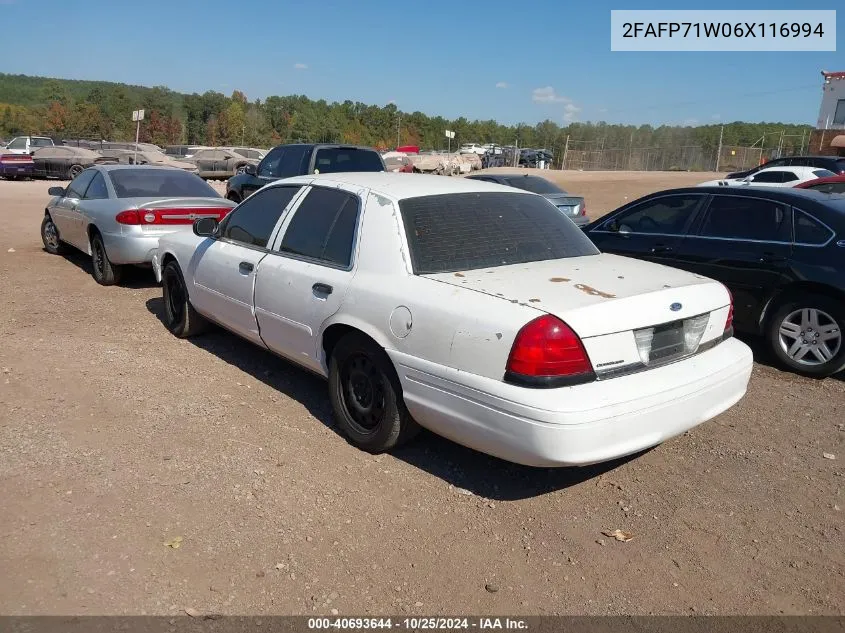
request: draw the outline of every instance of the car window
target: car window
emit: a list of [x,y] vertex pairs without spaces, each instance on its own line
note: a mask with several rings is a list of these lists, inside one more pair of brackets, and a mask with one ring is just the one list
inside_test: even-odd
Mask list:
[[694,217],[694,213],[702,199],[702,194],[685,194],[679,195],[664,196],[646,201],[639,205],[614,217],[604,225],[605,231],[610,223],[615,223],[620,233],[631,233],[681,235],[685,234]]
[[837,175],[836,174],[826,169],[817,169],[812,172],[816,178],[824,178],[829,177]]
[[784,182],[783,178],[785,172],[779,171],[762,171],[752,177],[751,182],[758,183],[756,182],[765,183],[780,183]]
[[845,182],[831,182],[827,183],[822,183],[810,186],[806,188],[820,191],[826,193],[845,193]]
[[140,168],[131,168],[115,169],[108,172],[116,194],[118,198],[145,197],[202,197],[221,198],[220,194],[206,182],[197,176],[181,169],[165,168]]
[[518,177],[508,177],[504,179],[507,185],[537,194],[567,193],[558,187],[544,178],[533,176],[520,176]]
[[294,145],[286,148],[279,162],[275,176],[279,178],[286,178],[306,173],[307,169],[307,165],[303,166],[304,158],[310,147],[303,145]]
[[377,172],[384,171],[384,166],[380,155],[373,150],[337,147],[335,148],[321,148],[317,150],[314,165],[314,173],[361,172]]
[[260,163],[256,174],[261,177],[270,178],[276,177],[278,173],[281,161],[283,160],[286,149],[285,147],[276,147],[268,153],[264,160]]
[[274,228],[283,212],[301,187],[271,187],[255,193],[237,207],[227,216],[221,229],[221,237],[261,248],[266,248]]
[[101,172],[96,172],[87,189],[84,195],[84,199],[88,200],[103,199],[108,199],[108,192],[104,177]]
[[97,173],[96,170],[88,169],[79,174],[75,179],[71,181],[67,188],[65,197],[72,198],[79,198],[81,199],[91,181]]
[[30,142],[30,146],[41,147],[49,147],[54,145],[52,140],[44,138],[32,138]]
[[356,196],[340,190],[315,187],[307,195],[297,209],[286,230],[280,248],[281,252],[308,258],[345,268],[350,266],[359,209],[359,201]]
[[734,196],[717,196],[712,199],[699,235],[708,237],[729,238],[744,240],[773,241],[791,242],[791,224],[788,208],[779,202],[758,198]]
[[793,182],[799,180],[799,177],[793,172],[787,171],[783,171],[785,172],[781,172],[782,176],[781,182],[786,183]]
[[7,149],[26,149],[26,138],[16,138],[7,145]]
[[415,274],[450,272],[600,254],[598,250],[584,233],[547,200],[532,194],[505,191],[430,195],[404,199],[399,204]]
[[796,244],[807,244],[818,245],[825,244],[832,237],[832,232],[815,219],[802,211],[794,209],[794,231],[795,235],[794,240]]

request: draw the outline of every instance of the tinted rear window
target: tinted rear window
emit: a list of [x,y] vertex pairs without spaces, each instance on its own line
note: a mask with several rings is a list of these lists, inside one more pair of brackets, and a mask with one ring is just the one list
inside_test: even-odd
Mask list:
[[317,150],[314,165],[315,172],[324,173],[351,172],[378,172],[384,170],[384,165],[379,154],[373,150],[346,148],[323,148]]
[[510,186],[534,193],[540,194],[559,193],[566,193],[555,185],[544,178],[527,176],[518,176],[520,177],[506,178],[506,183]]
[[582,231],[545,199],[534,195],[515,193],[486,192],[423,196],[399,201],[415,274],[449,272],[599,254],[598,250]]
[[110,171],[109,174],[118,198],[145,197],[221,197],[212,187],[196,175],[175,168],[173,169],[119,169]]

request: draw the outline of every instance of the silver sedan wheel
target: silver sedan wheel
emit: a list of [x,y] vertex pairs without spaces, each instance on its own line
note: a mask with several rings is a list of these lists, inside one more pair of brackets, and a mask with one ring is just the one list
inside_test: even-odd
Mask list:
[[783,350],[788,357],[797,363],[810,366],[815,366],[827,363],[837,355],[842,345],[842,333],[836,320],[830,315],[824,311],[812,308],[803,308],[789,313],[783,320],[779,328],[779,342]]
[[44,229],[44,233],[45,243],[52,248],[58,248],[60,244],[58,236],[57,230],[52,220],[48,220],[45,224]]

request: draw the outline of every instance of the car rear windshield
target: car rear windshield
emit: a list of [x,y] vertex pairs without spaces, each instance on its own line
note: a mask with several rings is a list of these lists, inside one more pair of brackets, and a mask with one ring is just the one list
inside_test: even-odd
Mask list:
[[816,169],[818,170],[813,170],[812,174],[817,178],[819,178],[835,176],[836,174],[826,169]]
[[373,150],[350,148],[322,148],[317,150],[314,165],[314,171],[321,173],[358,172],[375,172],[384,171],[384,166],[380,155]]
[[598,250],[584,233],[543,197],[518,193],[484,192],[433,195],[406,199],[399,202],[415,274],[427,274],[458,271],[599,254]]
[[565,193],[563,190],[544,178],[528,176],[520,176],[505,179],[508,185],[514,187],[537,194]]
[[176,168],[160,169],[119,169],[108,171],[118,198],[147,197],[221,197],[214,189],[198,176]]

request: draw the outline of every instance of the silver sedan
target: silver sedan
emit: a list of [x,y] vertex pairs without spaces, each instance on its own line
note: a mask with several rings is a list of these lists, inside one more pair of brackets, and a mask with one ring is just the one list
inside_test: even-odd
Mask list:
[[148,265],[162,235],[181,230],[190,230],[195,219],[205,217],[221,220],[236,204],[224,198],[198,176],[177,168],[157,166],[100,165],[87,168],[73,179],[67,187],[51,186],[47,192],[53,197],[47,204],[41,227],[41,235],[45,250],[57,255],[71,245],[92,257],[94,279],[103,286],[119,283],[124,265]]

